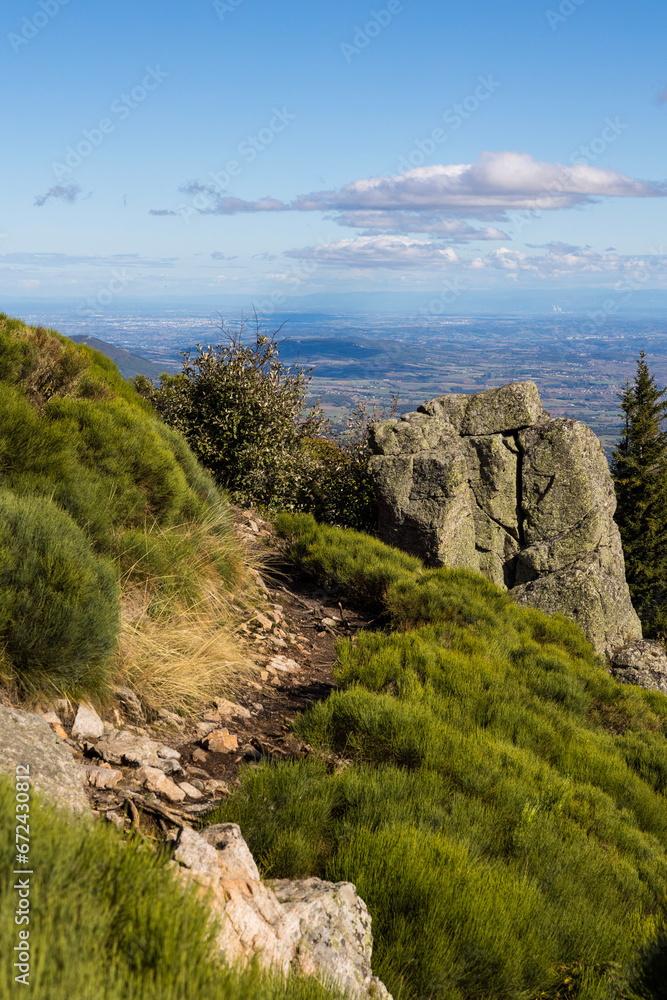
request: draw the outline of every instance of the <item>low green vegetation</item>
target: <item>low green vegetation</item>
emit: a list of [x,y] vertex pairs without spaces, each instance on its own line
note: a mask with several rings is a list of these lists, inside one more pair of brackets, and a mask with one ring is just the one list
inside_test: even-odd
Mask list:
[[[74,344],[54,331],[30,327],[0,313],[0,665],[3,681],[21,695],[58,692],[101,697],[114,674],[122,681],[131,666],[133,685],[141,691],[142,675],[134,666],[148,629],[153,662],[165,651],[156,632],[172,633],[185,626],[208,633],[223,623],[231,589],[242,592],[246,563],[232,535],[228,503],[196,459],[182,435],[164,424],[106,357],[86,346]],[[165,683],[165,707],[188,707],[218,682],[207,666],[206,679],[188,686]],[[169,659],[171,674],[193,667],[192,655]],[[216,649],[213,657],[223,665],[230,650]],[[127,606],[119,641],[121,602]],[[182,691],[171,703],[169,693]]]
[[316,753],[306,761],[261,767],[247,772],[240,788],[213,819],[238,822],[265,873],[273,877],[317,876],[353,881],[373,916],[374,971],[400,1000],[516,1000],[661,996],[667,970],[667,802],[667,697],[615,682],[574,623],[519,606],[480,575],[464,570],[430,569],[368,537],[316,525],[311,517],[283,515],[276,521],[288,551],[302,571],[348,595],[382,604],[389,629],[362,633],[339,644],[338,690],[299,719],[294,730]]
[[19,930],[28,929],[31,955],[28,995],[40,1000],[264,1000],[337,1000],[337,994],[330,993],[313,980],[292,978],[287,984],[254,968],[243,972],[226,967],[215,954],[215,929],[205,904],[192,887],[185,889],[159,855],[140,839],[124,843],[112,825],[72,819],[37,801],[30,805],[31,864],[29,925],[15,923],[18,895],[13,886],[19,876],[14,876],[15,791],[8,779],[0,778],[0,937],[5,953],[0,972],[0,999],[15,998],[24,985],[15,982],[14,947],[20,945]]
[[366,463],[370,453],[367,441],[367,425],[378,416],[361,404],[348,415],[344,432],[335,434],[318,403],[307,409],[306,397],[312,371],[302,365],[285,365],[280,359],[280,346],[274,335],[263,334],[257,321],[253,341],[248,341],[244,322],[237,331],[221,326],[222,342],[216,345],[197,345],[194,352],[183,352],[183,370],[175,375],[163,374],[157,386],[142,375],[135,379],[138,391],[168,425],[182,432],[200,462],[239,503],[273,509],[312,512],[319,520],[369,531],[377,527],[376,497]]

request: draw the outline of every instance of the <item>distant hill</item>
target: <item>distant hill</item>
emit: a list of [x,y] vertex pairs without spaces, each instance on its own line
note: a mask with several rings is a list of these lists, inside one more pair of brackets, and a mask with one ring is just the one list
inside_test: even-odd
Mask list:
[[75,335],[68,338],[77,343],[86,345],[101,352],[114,361],[124,378],[129,379],[140,373],[150,379],[157,379],[164,372],[170,370],[170,366],[166,364],[163,366],[138,356],[124,349],[120,348],[91,336]]

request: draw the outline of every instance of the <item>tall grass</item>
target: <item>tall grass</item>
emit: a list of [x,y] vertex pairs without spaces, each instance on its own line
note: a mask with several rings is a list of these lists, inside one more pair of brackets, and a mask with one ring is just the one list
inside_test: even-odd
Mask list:
[[[150,706],[189,708],[216,692],[233,689],[239,671],[249,665],[236,638],[232,604],[243,604],[248,594],[248,559],[233,533],[228,501],[217,490],[210,475],[201,468],[181,434],[165,426],[109,359],[52,331],[27,326],[0,313],[0,463],[4,488],[11,490],[17,503],[51,510],[52,536],[44,551],[61,552],[64,544],[55,522],[65,520],[80,533],[76,566],[109,566],[122,586],[123,625],[116,658],[118,680],[131,684]],[[78,618],[86,627],[75,628],[72,614],[62,627],[54,626],[54,611],[59,601],[69,610],[82,604],[74,573],[63,584],[45,611],[35,599],[42,591],[54,594],[48,574],[49,559],[36,559],[23,531],[14,536],[14,545],[25,551],[24,563],[35,568],[30,587],[23,587],[27,610],[21,619],[32,636],[29,654],[38,646],[61,654],[57,672],[46,663],[38,678],[36,658],[31,655],[32,694],[50,694],[55,686],[72,695],[103,696],[111,678],[108,670],[99,669],[93,654],[98,646],[114,646],[121,611],[116,580],[107,619],[116,628],[80,611]],[[22,677],[16,643],[7,642],[3,653],[5,684]],[[0,594],[0,643],[6,638],[1,627],[7,587]],[[0,538],[0,564],[7,546]],[[79,550],[88,547],[87,561]]]
[[[413,569],[411,578],[391,550],[359,535],[348,551],[348,534],[283,517],[279,524],[302,568],[355,593],[364,592],[364,551],[385,565],[382,604],[394,630],[360,634],[339,644],[338,689],[297,721],[295,731],[315,749],[314,760],[254,769],[214,819],[237,820],[265,871],[275,877],[314,874],[353,881],[371,909],[375,940],[374,971],[401,1000],[513,1000],[664,996],[655,985],[666,963],[667,893],[667,697],[616,683],[573,623],[518,606],[492,584],[469,571]],[[335,555],[326,554],[327,539],[333,539]]]
[[[192,886],[186,889],[148,842],[123,842],[114,828],[103,822],[74,820],[35,800],[30,815],[31,858],[29,939],[31,955],[29,995],[37,1000],[202,1000],[329,1000],[338,997],[313,980],[291,979],[287,982],[253,968],[242,972],[224,965],[214,947],[215,928],[206,905]],[[14,921],[18,895],[14,888],[14,790],[7,779],[0,779],[0,936],[4,953],[0,973],[0,999],[15,997],[23,986],[14,982],[14,945],[19,945],[18,928]]]

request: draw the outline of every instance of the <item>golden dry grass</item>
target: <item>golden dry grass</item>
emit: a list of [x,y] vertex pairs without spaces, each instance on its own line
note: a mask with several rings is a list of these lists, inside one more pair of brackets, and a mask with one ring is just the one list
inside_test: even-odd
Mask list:
[[[258,670],[238,631],[241,625],[252,616],[259,599],[255,575],[262,561],[230,526],[227,507],[220,507],[198,524],[185,524],[165,529],[154,526],[145,530],[144,554],[127,566],[122,577],[122,624],[115,669],[116,681],[134,689],[149,710],[161,708],[188,714],[217,695],[236,696],[243,681]],[[165,572],[164,555],[169,560],[169,573]],[[162,562],[162,573],[153,572]]]

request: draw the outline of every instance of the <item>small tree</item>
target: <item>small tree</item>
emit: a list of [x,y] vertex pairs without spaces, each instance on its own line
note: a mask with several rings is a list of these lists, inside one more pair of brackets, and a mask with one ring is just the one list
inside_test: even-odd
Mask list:
[[269,336],[262,333],[256,317],[254,343],[244,343],[245,323],[236,331],[229,331],[221,321],[220,329],[225,341],[214,346],[196,344],[196,354],[183,352],[183,371],[176,375],[163,375],[157,388],[143,376],[137,376],[136,383],[139,392],[150,401],[165,421],[182,432],[202,464],[211,471],[219,484],[241,502],[265,505],[276,503],[292,494],[299,483],[300,458],[308,440],[318,435],[326,424],[324,414],[318,404],[305,411],[307,386],[312,370],[300,365],[286,366],[279,359],[278,330]]
[[641,351],[637,363],[637,373],[632,383],[627,382],[619,396],[621,409],[624,415],[624,426],[620,441],[614,452],[611,465],[618,503],[616,517],[622,539],[626,563],[626,574],[631,594],[647,635],[664,637],[667,633],[667,434],[662,425],[667,413],[666,388],[658,389],[645,358],[645,352]]

